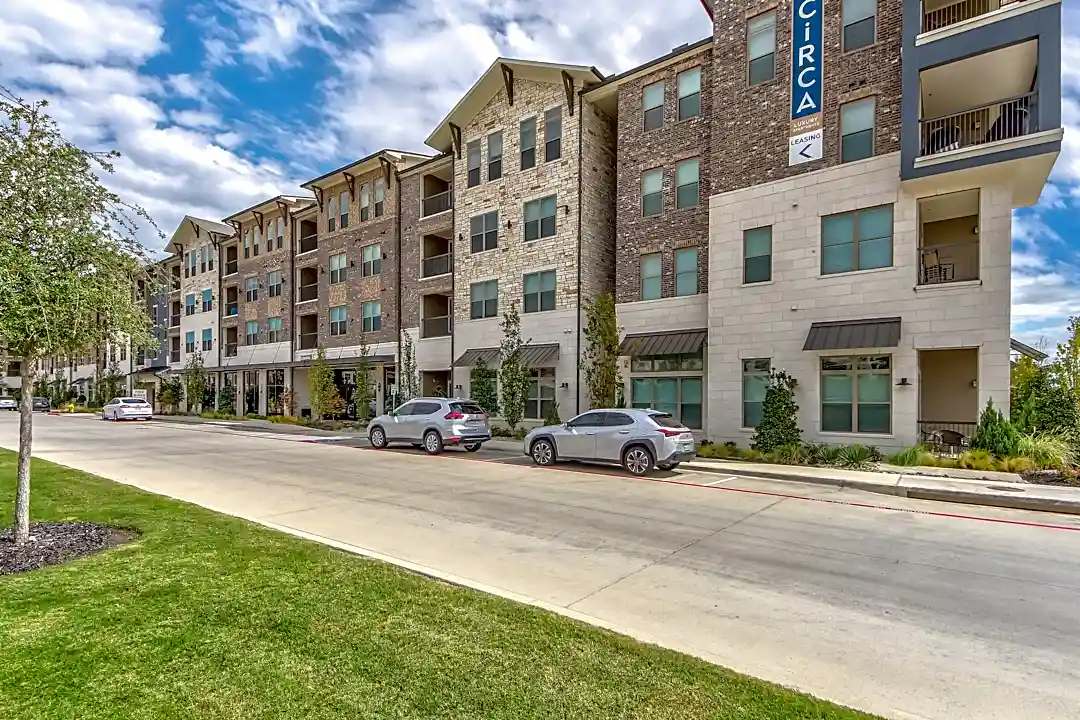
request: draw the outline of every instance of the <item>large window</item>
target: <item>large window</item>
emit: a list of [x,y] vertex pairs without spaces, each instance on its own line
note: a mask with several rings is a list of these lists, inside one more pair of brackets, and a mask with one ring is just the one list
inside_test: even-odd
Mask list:
[[488,182],[501,178],[502,170],[503,140],[503,136],[501,130],[488,135]]
[[470,287],[470,296],[471,304],[470,315],[471,319],[479,319],[497,317],[498,313],[498,286],[497,279],[483,282],[473,283]]
[[554,310],[555,306],[556,271],[552,270],[524,275],[523,280],[524,292],[523,305],[525,313]]
[[841,162],[849,162],[873,157],[874,150],[875,98],[871,97],[842,105],[840,111],[841,139]]
[[347,308],[343,305],[329,308],[330,332],[331,337],[346,335],[347,330]]
[[662,253],[651,253],[641,256],[641,300],[648,300],[662,298]]
[[371,217],[370,213],[371,195],[371,186],[367,182],[361,185],[360,196],[360,221],[368,221]]
[[892,390],[891,355],[876,355],[872,356],[821,357],[821,430],[827,432],[844,432],[886,434],[891,433],[891,404]]
[[196,349],[196,337],[194,331],[189,331],[185,333],[185,353],[190,354],[194,353]]
[[[684,355],[646,356],[634,358],[631,365],[631,403],[633,408],[650,409],[668,412],[689,428],[702,429],[702,352],[683,354]],[[661,374],[653,377],[641,377],[639,373]],[[691,376],[684,376],[688,372],[697,373]]]
[[362,277],[368,277],[381,274],[381,244],[375,244],[366,246],[362,248]]
[[243,250],[244,258],[246,259],[250,257],[251,239],[251,232],[250,228],[244,232],[243,239]]
[[213,309],[213,298],[212,289],[204,289],[201,294],[202,304],[202,312],[211,312]]
[[744,231],[744,254],[743,283],[747,284],[771,281],[772,241],[772,227],[768,226]]
[[335,284],[344,282],[346,278],[346,253],[339,253],[329,257],[330,284]]
[[481,181],[481,164],[482,156],[480,139],[467,143],[467,187],[474,187],[479,185]]
[[267,283],[268,297],[279,297],[282,293],[282,273],[279,269],[268,273]]
[[498,211],[493,211],[470,218],[470,230],[471,252],[475,253],[498,248]]
[[678,74],[677,78],[678,100],[678,119],[682,120],[699,116],[701,111],[701,97],[700,93],[701,83],[701,68],[694,68]]
[[362,332],[372,332],[381,330],[381,301],[371,301],[363,303],[362,307],[363,321],[363,328]]
[[248,321],[246,324],[246,330],[245,345],[257,345],[259,341],[259,325],[258,321]]
[[700,162],[696,159],[682,161],[676,167],[676,208],[679,209],[699,205],[699,176]]
[[201,340],[202,342],[201,346],[203,351],[211,351],[213,343],[212,336],[212,328],[206,328],[202,330]]
[[698,248],[683,248],[676,251],[674,256],[675,262],[675,296],[686,296],[698,294]]
[[561,140],[562,122],[561,107],[557,107],[546,110],[545,114],[545,163],[561,158]]
[[259,294],[258,279],[255,277],[250,277],[245,280],[246,302],[254,302],[258,300]]
[[520,169],[525,170],[535,167],[536,161],[536,118],[529,118],[520,122],[519,132],[520,136]]
[[524,234],[525,241],[535,240],[539,238],[551,237],[556,234],[556,196],[552,195],[525,203],[524,208],[525,227]]
[[[283,218],[279,217],[276,221],[276,249],[281,250],[283,246],[285,227],[285,223]],[[211,257],[210,265],[212,270],[213,264],[213,258]]]
[[775,76],[776,22],[776,12],[768,12],[749,19],[747,26],[748,30],[747,45],[748,69],[748,81],[751,86],[772,80]]
[[[349,223],[349,196],[348,191],[342,191],[339,196],[339,227],[342,229],[347,228]],[[271,242],[268,230],[267,244],[269,249]]]
[[892,243],[893,211],[892,204],[842,214],[827,216],[822,219],[822,251],[821,274],[832,274],[892,266]]
[[665,83],[661,81],[646,86],[643,90],[643,126],[646,131],[662,127],[664,118],[664,103]]
[[262,231],[260,226],[254,226],[253,233],[252,252],[253,256],[258,256],[260,252],[260,247],[262,240]]
[[374,184],[374,217],[380,217],[384,215],[385,209],[386,182],[384,178],[378,178]]
[[524,418],[535,419],[543,420],[550,414],[555,400],[555,370],[549,368],[531,369],[528,393],[525,406]]
[[872,45],[875,40],[875,21],[877,0],[842,0],[842,20],[843,24],[842,43],[843,52],[849,51]]
[[[337,196],[331,195],[328,202],[327,219],[327,227],[329,232],[335,231],[336,227],[338,209]],[[256,230],[256,249],[259,243],[258,230]]]
[[742,360],[742,428],[755,428],[760,424],[763,414],[763,403],[769,380],[771,365],[771,359],[767,358]]
[[275,343],[284,341],[283,320],[281,317],[270,317],[267,324],[268,330],[268,341],[271,343]]
[[285,388],[285,371],[282,369],[272,369],[267,371],[267,414],[271,416],[276,415],[282,415],[285,409],[283,401]]
[[185,298],[185,316],[190,316],[196,314],[196,296],[193,294],[188,294]]
[[662,214],[663,204],[662,186],[663,182],[663,169],[655,169],[642,174],[641,182],[642,190],[642,217],[648,217]]

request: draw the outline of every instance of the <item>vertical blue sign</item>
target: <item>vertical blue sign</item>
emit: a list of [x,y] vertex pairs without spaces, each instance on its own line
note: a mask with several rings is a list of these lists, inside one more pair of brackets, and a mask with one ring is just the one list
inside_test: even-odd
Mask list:
[[792,101],[791,112],[791,120],[799,120],[821,112],[822,106],[822,61],[823,47],[822,14],[822,0],[793,0],[792,25],[793,30],[791,92]]

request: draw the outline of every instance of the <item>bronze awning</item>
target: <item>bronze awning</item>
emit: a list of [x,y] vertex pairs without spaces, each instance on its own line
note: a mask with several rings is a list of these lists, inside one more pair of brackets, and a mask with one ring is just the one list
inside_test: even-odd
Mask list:
[[812,324],[803,347],[804,351],[876,348],[883,347],[898,347],[901,330],[901,317],[892,317],[826,322],[816,322]]
[[633,357],[659,355],[667,355],[698,352],[706,341],[707,337],[707,329],[698,330],[684,330],[653,333],[628,334],[624,339],[619,350],[620,355]]
[[[560,346],[556,344],[545,344],[533,345],[529,344],[522,347],[522,361],[526,366],[535,368],[552,367],[556,365],[560,355]],[[489,366],[497,366],[501,361],[501,348],[477,348],[467,350],[461,354],[453,364],[456,367],[472,367],[482,360]]]
[[490,366],[498,363],[500,359],[500,348],[477,348],[467,350],[458,357],[453,364],[456,367],[472,367],[482,360],[486,364]]

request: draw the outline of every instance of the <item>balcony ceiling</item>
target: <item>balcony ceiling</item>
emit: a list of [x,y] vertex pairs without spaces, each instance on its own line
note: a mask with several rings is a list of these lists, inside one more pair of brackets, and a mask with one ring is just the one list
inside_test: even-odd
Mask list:
[[950,193],[919,199],[919,218],[924,223],[964,217],[979,216],[979,190],[970,190],[960,192]]
[[1030,91],[1037,66],[1037,40],[1025,42],[923,71],[920,75],[923,119],[936,118],[1024,94]]

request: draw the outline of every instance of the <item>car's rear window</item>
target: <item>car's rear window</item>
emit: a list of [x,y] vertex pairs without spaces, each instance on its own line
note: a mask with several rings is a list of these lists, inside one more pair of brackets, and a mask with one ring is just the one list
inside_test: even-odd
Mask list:
[[146,404],[145,400],[138,398],[122,398],[120,403],[127,404]]
[[469,402],[454,402],[450,404],[451,409],[466,414],[478,414],[482,415],[485,411],[478,404]]
[[677,420],[669,413],[654,413],[649,415],[649,418],[662,427],[675,428],[679,428],[681,429],[685,427],[682,423]]

